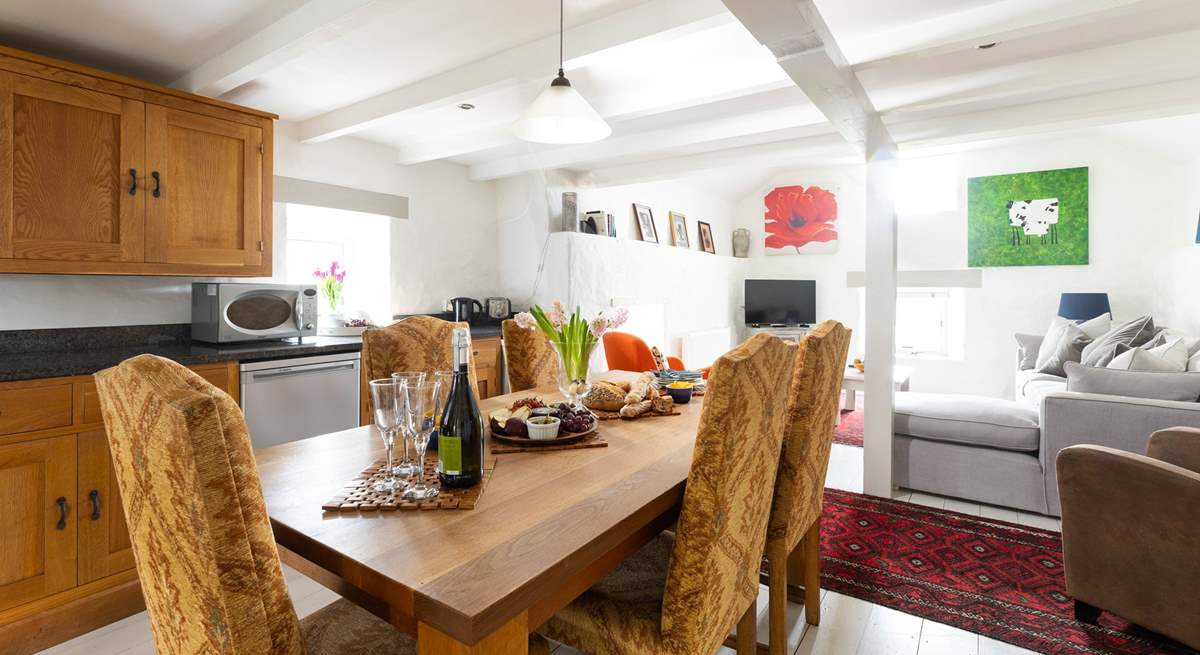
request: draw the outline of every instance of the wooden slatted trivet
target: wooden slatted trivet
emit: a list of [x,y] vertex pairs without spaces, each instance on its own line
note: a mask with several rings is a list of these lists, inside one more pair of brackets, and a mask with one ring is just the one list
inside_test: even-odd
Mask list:
[[[485,469],[481,483],[472,487],[463,489],[451,488],[442,488],[437,497],[422,501],[410,501],[402,498],[402,489],[395,492],[377,492],[373,487],[376,480],[384,478],[385,461],[378,461],[365,469],[353,480],[347,483],[336,496],[322,505],[323,511],[334,512],[387,511],[402,510],[465,510],[474,509],[494,471],[495,460],[485,461]],[[431,486],[438,486],[436,471],[437,455],[425,459],[426,482]]]
[[537,452],[608,447],[609,444],[599,432],[575,442],[566,444],[538,446],[526,446],[501,442],[495,439],[489,439],[490,450],[491,454],[501,454],[523,452]]

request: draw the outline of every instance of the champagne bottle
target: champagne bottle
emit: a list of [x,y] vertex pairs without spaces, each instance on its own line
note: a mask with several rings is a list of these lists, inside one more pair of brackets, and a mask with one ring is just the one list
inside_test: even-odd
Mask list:
[[440,424],[438,474],[439,480],[444,487],[469,487],[480,482],[482,478],[484,449],[484,424],[478,403],[469,380],[470,337],[467,328],[455,328],[452,337],[454,360],[454,376]]

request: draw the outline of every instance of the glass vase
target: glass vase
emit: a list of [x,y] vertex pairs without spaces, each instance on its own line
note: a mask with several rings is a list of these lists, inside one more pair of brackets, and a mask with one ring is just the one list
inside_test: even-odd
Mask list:
[[591,391],[591,385],[589,379],[589,366],[591,355],[596,345],[595,341],[588,343],[557,342],[553,341],[551,343],[557,356],[558,366],[558,386],[560,391],[574,408],[583,409],[582,399]]

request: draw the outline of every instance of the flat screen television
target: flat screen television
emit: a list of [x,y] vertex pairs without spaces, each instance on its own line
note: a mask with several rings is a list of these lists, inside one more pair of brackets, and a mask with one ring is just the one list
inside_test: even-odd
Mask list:
[[815,280],[763,280],[747,279],[745,283],[744,303],[745,309],[745,324],[751,326],[781,325],[786,326],[808,325],[816,322],[815,299]]

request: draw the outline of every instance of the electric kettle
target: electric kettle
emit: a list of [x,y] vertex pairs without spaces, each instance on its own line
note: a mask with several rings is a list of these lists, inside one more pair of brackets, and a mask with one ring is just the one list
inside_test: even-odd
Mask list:
[[467,297],[457,297],[448,300],[446,306],[448,311],[452,312],[453,320],[457,322],[466,322],[470,324],[474,323],[476,319],[483,314],[484,308],[481,302],[475,299]]

